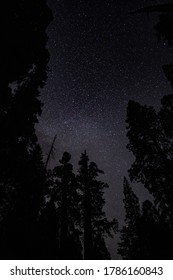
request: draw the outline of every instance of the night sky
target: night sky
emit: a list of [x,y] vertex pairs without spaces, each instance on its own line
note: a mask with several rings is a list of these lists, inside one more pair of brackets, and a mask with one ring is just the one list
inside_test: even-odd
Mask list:
[[[165,94],[172,93],[171,87],[163,74],[161,66],[167,63],[173,63],[171,49],[167,48],[161,41],[158,45],[153,26],[157,21],[157,16],[141,14],[137,15],[128,15],[129,12],[148,5],[173,2],[168,0],[152,1],[133,0],[129,1],[125,0],[49,0],[48,3],[52,10],[54,18],[47,31],[49,39],[48,44],[48,49],[50,53],[49,73],[47,83],[41,93],[41,99],[44,103],[44,108],[37,127],[38,135],[42,145],[45,158],[47,154],[54,136],[57,134],[54,158],[51,158],[50,166],[53,167],[61,157],[64,151],[68,151],[72,156],[72,162],[76,167],[79,160],[80,154],[86,149],[90,159],[98,164],[99,168],[104,170],[105,174],[101,178],[111,186],[106,193],[106,211],[109,218],[117,217],[121,224],[124,217],[123,201],[123,179],[134,157],[127,150],[126,125],[125,121],[127,104],[130,99],[152,106],[159,107],[161,97]],[[107,241],[113,258],[118,257],[115,251],[116,241]],[[146,194],[141,187],[135,187],[142,200]]]

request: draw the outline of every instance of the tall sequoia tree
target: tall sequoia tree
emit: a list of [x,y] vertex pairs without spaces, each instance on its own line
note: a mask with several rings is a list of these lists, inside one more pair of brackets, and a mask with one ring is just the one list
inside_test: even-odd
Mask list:
[[166,238],[167,231],[166,230],[166,225],[160,218],[159,212],[156,208],[151,201],[147,200],[142,203],[142,207],[140,207],[139,200],[133,191],[132,188],[126,178],[124,180],[124,201],[123,199],[126,215],[125,220],[125,224],[119,233],[121,233],[119,245],[118,252],[122,257],[124,259],[130,260],[134,259],[161,259],[167,257],[167,246],[165,246],[165,240],[161,242],[162,239]]
[[[142,106],[139,104],[131,101],[128,106],[127,117],[127,121],[129,125],[129,130],[128,134],[129,140],[129,144],[128,148],[136,155],[136,160],[132,167],[130,172],[134,179],[144,182],[146,187],[151,191],[155,198],[155,203],[159,205],[160,209],[164,210],[166,217],[171,224],[173,220],[173,190],[172,186],[173,178],[172,172],[173,162],[173,116],[173,94],[169,95],[166,95],[162,98],[160,111],[157,114],[154,109],[146,106]],[[135,13],[150,13],[152,12],[159,13],[159,20],[155,27],[156,32],[158,39],[163,39],[171,48],[173,45],[173,31],[172,27],[173,21],[173,3],[168,3],[169,4],[151,6],[137,10]],[[166,77],[173,87],[173,65],[167,64],[162,67]],[[142,159],[143,157],[144,159],[140,166],[139,157],[140,155],[139,146],[142,152],[142,145],[144,144]],[[151,170],[147,172],[146,168],[148,163],[150,164]],[[161,187],[157,189],[157,183]],[[141,124],[143,129],[138,128]],[[137,119],[137,125],[134,124]],[[137,110],[135,114],[133,110]],[[151,155],[146,156],[151,152]],[[136,140],[133,139],[137,136]],[[154,178],[156,175],[157,179]],[[137,171],[137,166],[139,167]],[[156,168],[154,172],[154,167]]]
[[[139,235],[140,244],[145,244],[146,246],[141,248],[141,258],[152,259],[172,259],[173,254],[171,249],[173,244],[172,240],[173,228],[173,177],[172,173],[173,167],[173,95],[165,95],[161,101],[161,107],[158,113],[153,107],[143,106],[136,102],[130,100],[127,110],[127,115],[128,131],[127,135],[129,139],[128,149],[134,154],[135,160],[129,171],[131,181],[141,182],[153,196],[154,201],[154,205],[147,201],[143,203],[140,222]],[[159,17],[159,21],[155,27],[157,33],[158,39],[164,39],[172,48],[173,40],[173,32],[172,28],[173,18],[173,4],[167,4],[165,5],[158,5],[144,8],[136,11],[135,13],[146,12],[144,13],[157,12],[161,13]],[[163,70],[168,80],[173,84],[173,66],[168,64],[163,66]]]
[[2,75],[0,81],[0,129],[1,133],[0,140],[0,186],[1,198],[0,215],[1,219],[0,230],[0,235],[1,249],[0,258],[8,258],[12,259],[19,258],[35,258],[39,257],[39,250],[37,245],[37,219],[45,177],[41,150],[38,144],[35,129],[37,118],[41,113],[41,109],[42,105],[39,99],[39,89],[44,86],[47,76],[47,65],[49,58],[49,54],[46,48],[47,39],[46,28],[52,19],[52,15],[47,5],[45,0],[31,1],[22,1],[16,0],[9,3],[6,1],[1,12],[1,39],[2,45],[0,66]]
[[[173,227],[173,177],[172,173],[173,161],[173,149],[172,128],[169,124],[169,120],[171,120],[171,103],[166,102],[170,99],[170,96],[165,96],[162,100],[162,105],[160,110],[158,113],[151,107],[144,106],[132,101],[129,102],[127,111],[128,133],[129,142],[128,146],[129,150],[133,152],[135,160],[129,171],[131,181],[136,181],[142,183],[152,195],[154,199],[154,205],[157,212],[158,210],[158,221],[159,225],[155,238],[157,237],[157,242],[164,246],[158,246],[159,250],[156,257],[154,253],[156,246],[151,252],[150,258],[155,257],[163,259],[172,257],[172,253],[170,249],[172,242],[172,238],[170,238]],[[148,227],[153,223],[145,223]]]
[[121,232],[121,236],[120,237],[121,241],[119,244],[118,252],[122,257],[124,259],[139,259],[140,254],[139,237],[139,223],[141,215],[140,210],[139,200],[135,194],[130,186],[130,185],[126,178],[124,178],[124,198],[123,200],[126,213],[125,222],[125,224],[120,232]]
[[83,234],[83,241],[84,259],[110,259],[110,255],[106,246],[105,238],[108,236],[110,237],[117,229],[117,222],[115,219],[111,221],[107,221],[106,215],[103,208],[105,204],[104,193],[104,189],[109,186],[97,178],[104,172],[99,170],[95,162],[90,162],[85,150],[81,156],[79,163],[78,177],[77,177],[79,188],[81,192],[81,211]]
[[[51,244],[52,252],[53,256],[57,259],[82,259],[82,247],[80,239],[81,232],[80,229],[80,209],[79,205],[80,201],[80,196],[77,190],[77,183],[75,174],[73,172],[73,167],[70,162],[71,156],[68,152],[64,152],[61,160],[59,160],[60,164],[55,167],[51,173],[50,180],[47,193],[49,197],[50,201],[46,205],[42,217],[45,222],[46,235],[50,236],[49,244]],[[52,219],[52,224],[49,228],[49,222],[52,218],[54,215],[54,222]],[[54,233],[52,233],[52,228],[57,225]],[[52,237],[54,234],[54,238],[50,238]]]

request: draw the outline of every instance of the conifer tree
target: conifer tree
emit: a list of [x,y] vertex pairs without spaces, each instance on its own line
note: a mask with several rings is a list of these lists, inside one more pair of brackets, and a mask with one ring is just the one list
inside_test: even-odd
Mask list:
[[60,165],[56,166],[53,171],[53,183],[51,187],[52,188],[51,195],[51,200],[54,204],[56,209],[56,213],[57,217],[55,221],[59,226],[58,232],[57,237],[58,236],[59,247],[58,258],[61,259],[82,259],[81,251],[82,247],[81,248],[80,235],[80,222],[79,199],[79,195],[77,191],[77,184],[75,175],[73,172],[73,167],[70,162],[71,156],[68,152],[64,152],[61,160],[59,161]]
[[120,237],[121,241],[119,244],[118,252],[122,257],[124,259],[139,259],[140,253],[140,249],[139,238],[140,240],[139,231],[139,224],[141,215],[140,210],[139,200],[133,191],[127,179],[125,177],[124,179],[124,198],[123,200],[126,214],[125,219],[125,224],[120,232],[121,232],[121,236]]
[[115,219],[111,222],[107,219],[103,208],[105,204],[104,193],[104,189],[109,187],[108,185],[98,179],[99,175],[104,173],[100,170],[99,170],[95,162],[90,162],[85,150],[85,152],[81,156],[79,163],[79,168],[77,180],[78,180],[78,185],[81,192],[81,214],[82,218],[83,238],[83,243],[84,259],[110,259],[110,255],[106,246],[106,236],[112,237],[113,232],[117,231],[117,222]]
[[0,84],[0,128],[1,132],[0,141],[0,187],[2,192],[1,207],[1,231],[0,235],[1,249],[0,258],[20,259],[25,258],[37,258],[39,253],[38,246],[36,246],[38,239],[37,232],[37,220],[45,177],[41,150],[38,144],[35,130],[35,126],[38,116],[41,112],[42,105],[39,99],[39,92],[41,87],[43,87],[47,77],[47,65],[49,58],[49,54],[46,48],[47,38],[46,29],[52,18],[51,12],[47,5],[45,0],[41,1],[21,1],[18,0],[10,2],[10,7],[8,1],[4,3],[4,7],[1,10],[1,20],[3,20],[3,24],[1,24],[2,46],[0,67],[3,74]]
[[[173,95],[166,95],[162,98],[160,111],[157,113],[153,107],[143,106],[136,102],[132,101],[129,102],[127,110],[127,115],[128,131],[127,135],[129,139],[128,149],[134,154],[135,159],[129,171],[131,181],[135,181],[143,184],[153,196],[154,200],[154,205],[149,201],[144,201],[141,212],[141,218],[136,217],[136,221],[138,221],[138,236],[139,244],[138,246],[140,254],[138,257],[141,259],[168,259],[172,257],[172,253],[170,249],[172,242],[172,237],[171,239],[173,225],[172,220],[173,216],[173,195],[172,180],[173,152],[172,139],[173,135],[172,131],[173,115],[172,107]],[[171,83],[172,80],[172,69],[171,65],[164,65],[163,68],[166,76]],[[125,245],[122,251],[120,249],[122,256],[125,252]],[[129,235],[129,229],[125,235]],[[134,245],[134,253],[136,249]]]
[[56,204],[53,195],[51,197],[51,194],[49,190],[49,195],[48,197],[48,192],[44,203],[41,210],[39,220],[39,233],[40,237],[39,241],[40,255],[40,259],[52,260],[53,259],[59,259],[60,257],[59,246],[60,248],[59,241],[59,231],[60,227],[59,222],[59,217],[57,213]]
[[[140,184],[144,185],[153,197],[153,204],[149,201],[145,201],[142,206],[140,220],[138,215],[134,216],[134,220],[138,225],[136,232],[136,225],[133,233],[137,234],[139,253],[138,258],[143,259],[172,259],[172,254],[171,249],[173,244],[172,240],[173,228],[173,177],[172,173],[173,161],[173,95],[167,95],[162,98],[159,113],[153,107],[143,106],[138,103],[133,101],[129,101],[127,112],[128,133],[127,134],[129,141],[128,148],[134,155],[135,159],[129,171],[131,181],[139,182]],[[172,25],[173,21],[172,4],[165,4],[146,7],[138,10],[133,13],[146,13],[156,12],[160,12],[159,21],[155,27],[157,33],[158,39],[162,39],[167,42],[170,47],[173,43],[173,36]],[[130,245],[129,245],[133,238],[128,239],[130,231],[126,226],[122,232],[119,252],[126,258],[133,258],[128,252]],[[173,86],[173,68],[171,64],[163,66],[164,73]],[[132,243],[132,247],[136,253],[136,246]],[[135,204],[132,208],[135,210]],[[127,208],[125,213],[128,213]]]

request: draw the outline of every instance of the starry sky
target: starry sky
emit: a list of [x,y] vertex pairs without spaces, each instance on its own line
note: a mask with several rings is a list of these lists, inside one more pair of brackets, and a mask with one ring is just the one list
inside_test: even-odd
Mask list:
[[[145,6],[173,2],[168,0],[153,1],[131,0],[48,0],[48,4],[52,10],[54,19],[47,30],[48,38],[48,48],[50,55],[49,69],[47,84],[41,92],[41,99],[44,103],[43,111],[37,127],[37,133],[43,148],[45,159],[55,134],[57,134],[54,156],[50,162],[50,168],[57,164],[64,151],[68,151],[72,156],[72,161],[76,170],[80,155],[86,148],[90,161],[95,161],[100,169],[104,170],[105,174],[101,179],[110,185],[106,193],[106,211],[109,218],[117,217],[122,225],[124,216],[123,201],[123,178],[126,174],[134,157],[127,150],[126,125],[125,121],[127,104],[130,99],[159,108],[160,100],[164,94],[172,93],[171,88],[164,75],[161,66],[164,64],[173,62],[172,51],[161,42],[158,44],[153,26],[157,21],[157,16],[144,14],[130,15],[129,12]],[[116,251],[116,241],[107,240],[113,258],[118,258]],[[142,199],[147,195],[143,189],[135,186],[135,190]]]

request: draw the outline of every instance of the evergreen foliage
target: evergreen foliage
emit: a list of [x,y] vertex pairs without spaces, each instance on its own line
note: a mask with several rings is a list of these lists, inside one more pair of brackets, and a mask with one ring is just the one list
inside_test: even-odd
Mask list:
[[79,163],[79,168],[77,180],[78,180],[79,188],[81,192],[82,199],[81,203],[82,225],[84,237],[84,259],[110,259],[110,255],[106,247],[105,238],[109,236],[112,237],[112,235],[117,229],[117,220],[108,221],[105,214],[104,207],[105,203],[104,194],[104,189],[109,187],[103,182],[99,180],[99,175],[104,173],[97,166],[95,162],[89,162],[89,159],[85,151],[81,156]]
[[[172,239],[173,231],[173,177],[172,173],[173,165],[173,95],[165,95],[161,101],[161,109],[157,112],[153,107],[143,106],[138,103],[133,101],[129,101],[127,112],[127,116],[128,130],[127,134],[129,141],[127,147],[134,155],[135,159],[129,171],[129,174],[131,182],[137,182],[143,185],[150,193],[153,197],[153,203],[146,201],[142,204],[142,209],[140,209],[136,197],[125,180],[124,193],[125,197],[124,201],[126,213],[126,224],[121,233],[121,241],[119,245],[119,252],[123,258],[130,259],[134,258],[141,259],[172,259],[172,247],[173,243]],[[158,38],[167,41],[168,45],[172,47],[173,37],[172,27],[173,17],[172,13],[164,10],[169,5],[160,5],[149,7],[142,9],[136,12],[159,12],[163,13],[159,17],[159,21],[155,28],[156,29]],[[169,64],[163,66],[163,70],[169,82],[173,85],[173,66]],[[134,222],[135,227],[131,231],[131,221]],[[131,215],[137,210],[138,213]],[[136,239],[138,244],[136,246]]]
[[38,234],[38,215],[42,198],[45,181],[45,175],[41,149],[37,141],[37,137],[35,131],[35,125],[38,121],[37,117],[41,114],[41,109],[42,105],[39,99],[39,93],[40,89],[45,83],[47,76],[47,65],[49,58],[49,54],[46,48],[47,39],[46,28],[52,19],[52,15],[45,1],[23,1],[15,0],[10,3],[6,2],[1,10],[1,35],[2,41],[1,64],[0,66],[2,75],[0,85],[0,129],[1,133],[0,142],[0,184],[1,194],[0,221],[1,232],[0,236],[1,248],[0,258],[10,259],[39,258],[39,250],[37,243],[39,238]]

